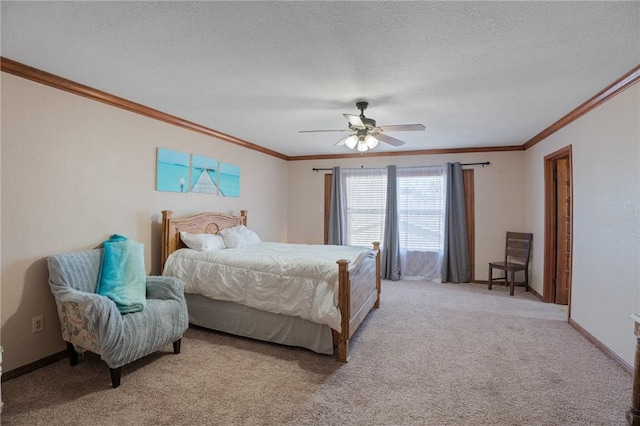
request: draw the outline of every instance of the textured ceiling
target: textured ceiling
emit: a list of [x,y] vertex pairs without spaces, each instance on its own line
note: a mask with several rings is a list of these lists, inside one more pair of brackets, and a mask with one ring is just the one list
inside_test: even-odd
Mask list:
[[367,99],[371,104],[365,114],[381,125],[423,123],[427,131],[387,133],[407,143],[398,149],[382,143],[375,151],[387,151],[477,147],[522,144],[640,63],[640,2],[55,2],[2,2],[0,47],[2,56],[191,121],[291,156],[351,153],[345,146],[334,146],[343,133],[299,134],[298,130],[347,129],[343,113],[358,114],[354,102]]

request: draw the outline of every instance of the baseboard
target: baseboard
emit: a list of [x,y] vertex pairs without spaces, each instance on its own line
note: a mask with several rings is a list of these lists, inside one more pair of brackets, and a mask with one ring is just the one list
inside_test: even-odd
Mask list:
[[68,357],[68,354],[66,350],[59,352],[28,364],[6,372],[2,373],[1,381],[4,382],[21,376],[34,371],[38,369],[54,363],[64,359]]
[[[620,365],[621,368],[631,375],[633,374],[633,367],[616,354],[571,318],[569,318],[569,324],[575,328],[579,333],[602,351],[610,358]],[[529,287],[529,291],[537,297],[540,301],[544,302],[543,297],[536,291],[533,288]],[[488,284],[488,281],[475,280],[474,283],[483,284]]]
[[[626,362],[581,326],[571,318],[569,318],[569,324],[574,327],[577,331],[614,361],[619,364],[621,368],[629,374],[633,374],[633,367]],[[533,288],[529,287],[529,291],[541,301],[544,302],[542,295],[537,292]],[[488,284],[488,281],[482,281],[476,280],[475,283],[484,284]]]
[[570,318],[568,323],[577,330],[577,331],[614,361],[619,364],[622,369],[626,371],[629,375],[633,375],[633,367],[616,354],[600,341],[576,322],[576,321]]
[[529,291],[537,297],[540,301],[544,302],[542,295],[540,294],[531,287],[529,287]]
[[[61,351],[54,354],[15,369],[2,373],[1,380],[3,382],[13,379],[64,359],[68,357],[67,351]],[[624,370],[631,376],[633,373],[633,367],[612,351],[595,337],[581,326],[574,320],[570,318],[568,323],[588,340],[619,365]],[[542,297],[530,287],[530,291],[540,299]],[[474,281],[474,283],[483,284],[481,281]]]
[[[531,287],[529,287],[529,291],[540,300],[543,301],[543,299],[541,295]],[[474,280],[470,282],[474,284],[488,285],[488,280]],[[504,281],[497,281],[497,285],[502,285]]]

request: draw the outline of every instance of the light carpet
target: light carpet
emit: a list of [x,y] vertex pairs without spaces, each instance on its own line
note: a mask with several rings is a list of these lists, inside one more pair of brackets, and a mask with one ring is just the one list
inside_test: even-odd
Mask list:
[[441,284],[413,281],[383,282],[382,308],[372,311],[352,341],[350,363],[341,365],[331,357],[304,350],[240,338],[198,328],[190,328],[183,339],[181,355],[173,355],[170,344],[164,350],[122,368],[122,386],[112,390],[107,366],[96,356],[89,354],[74,368],[65,360],[1,384],[4,406],[2,424],[13,425],[371,425],[626,425],[625,414],[630,402],[632,378],[567,323],[565,307],[543,303],[519,287],[515,297],[509,297],[507,287],[497,286],[491,291],[478,284]]

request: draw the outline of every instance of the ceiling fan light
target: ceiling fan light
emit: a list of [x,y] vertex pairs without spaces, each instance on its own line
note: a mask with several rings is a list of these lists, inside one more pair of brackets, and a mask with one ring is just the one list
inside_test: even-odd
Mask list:
[[368,135],[365,137],[365,141],[368,148],[371,149],[375,148],[378,144],[378,140],[374,137],[372,135]]
[[356,144],[358,143],[358,139],[357,135],[352,135],[347,138],[346,138],[345,142],[344,142],[349,149],[351,149],[355,148]]
[[367,144],[364,140],[359,140],[357,146],[357,150],[360,152],[364,152],[368,150],[369,148]]

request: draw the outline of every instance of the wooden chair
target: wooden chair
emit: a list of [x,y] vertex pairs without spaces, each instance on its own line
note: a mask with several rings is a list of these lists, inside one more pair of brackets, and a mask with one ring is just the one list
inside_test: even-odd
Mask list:
[[[514,296],[514,286],[524,284],[526,291],[529,291],[528,268],[533,235],[529,233],[507,232],[506,237],[504,261],[489,262],[489,275],[488,288],[490,291],[494,280],[505,280],[505,284],[510,286],[510,295]],[[493,278],[492,274],[494,268],[506,272],[504,277]],[[519,271],[524,271],[524,281],[515,283],[515,273]]]

